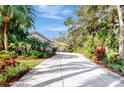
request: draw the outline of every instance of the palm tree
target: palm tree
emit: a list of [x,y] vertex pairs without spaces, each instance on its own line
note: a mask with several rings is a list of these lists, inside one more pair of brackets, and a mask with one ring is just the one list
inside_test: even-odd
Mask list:
[[120,33],[119,46],[119,54],[121,60],[124,56],[124,27],[123,16],[124,12],[123,14],[124,8],[124,6],[119,6],[121,5],[117,6],[118,13],[119,19],[120,29]]
[[[4,27],[4,48],[6,53],[8,50],[8,40],[9,28],[12,18],[13,20],[16,16],[16,24],[20,26],[22,27],[21,28],[25,29],[29,29],[31,26],[32,28],[32,26],[34,22],[33,17],[32,19],[33,14],[34,14],[32,10],[33,10],[31,6],[20,6],[10,5],[12,6],[8,5],[3,5],[5,6],[0,6],[1,11],[0,12],[4,20],[3,19]],[[21,22],[21,25],[20,24]]]
[[[3,18],[1,12],[0,13],[0,49],[2,49],[4,47],[3,42]],[[0,6],[0,12],[2,10],[2,6]]]

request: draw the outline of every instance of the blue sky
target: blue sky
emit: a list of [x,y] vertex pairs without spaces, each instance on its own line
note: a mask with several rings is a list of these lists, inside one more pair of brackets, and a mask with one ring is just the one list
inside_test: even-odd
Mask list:
[[67,32],[67,28],[64,24],[64,22],[69,15],[72,15],[75,8],[73,6],[69,6],[55,5],[46,6],[48,5],[42,5],[40,6],[34,6],[36,14],[35,29],[31,30],[33,31],[34,30],[39,32],[42,33],[42,34],[50,39],[51,39],[58,36],[59,32],[63,32],[65,33]]

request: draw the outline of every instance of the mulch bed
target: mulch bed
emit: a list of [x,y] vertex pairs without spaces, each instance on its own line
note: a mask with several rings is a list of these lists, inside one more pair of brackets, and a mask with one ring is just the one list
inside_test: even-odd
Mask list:
[[30,71],[28,70],[26,71],[25,71],[21,73],[20,74],[19,76],[11,78],[10,80],[4,82],[0,82],[0,87],[10,87],[11,86],[23,76],[28,72]]
[[111,71],[123,77],[124,77],[124,74],[120,72],[109,67],[108,66],[108,65],[103,62],[99,61],[95,61],[96,64],[100,65],[105,68],[106,68]]

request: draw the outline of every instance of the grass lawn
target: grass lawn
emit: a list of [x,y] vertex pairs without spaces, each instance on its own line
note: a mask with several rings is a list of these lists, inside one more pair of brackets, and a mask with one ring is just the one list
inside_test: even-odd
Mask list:
[[28,72],[33,68],[45,60],[46,59],[18,59],[15,61],[20,62],[15,66],[10,66],[6,68],[5,69],[4,71],[0,72],[0,87],[7,87],[11,86],[14,82],[18,80],[24,75]]
[[23,63],[24,64],[28,66],[29,66],[30,70],[31,69],[39,64],[46,59],[17,59],[17,62]]

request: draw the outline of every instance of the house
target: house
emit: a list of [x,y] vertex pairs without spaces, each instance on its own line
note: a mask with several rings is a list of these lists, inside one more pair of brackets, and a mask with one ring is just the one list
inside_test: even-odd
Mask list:
[[33,50],[36,49],[43,50],[46,45],[46,49],[48,50],[52,50],[50,49],[54,47],[52,43],[54,42],[50,40],[39,32],[33,31],[34,32],[30,32],[28,36],[28,38],[34,38],[38,40],[39,41],[43,42],[45,46],[40,47],[42,46],[39,47],[28,44],[27,47],[27,51]]
[[42,34],[39,32],[34,31],[30,33],[29,34],[28,38],[35,38],[43,42],[46,42],[51,44],[53,42],[47,38]]
[[47,42],[48,43],[53,47],[57,48],[57,51],[66,51],[68,45],[64,43],[59,42],[50,40],[47,38],[42,34],[38,32],[34,31],[30,33],[28,37],[29,38],[35,38],[43,42]]

